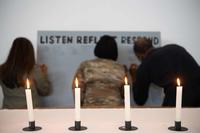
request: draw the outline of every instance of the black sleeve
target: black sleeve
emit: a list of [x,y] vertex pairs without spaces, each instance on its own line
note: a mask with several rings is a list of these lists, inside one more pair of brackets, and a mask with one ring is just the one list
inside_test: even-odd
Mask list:
[[140,105],[144,105],[148,97],[149,86],[150,84],[149,76],[149,72],[148,67],[146,63],[142,63],[139,67],[136,74],[136,80],[134,84],[133,82],[133,96],[136,103],[136,104]]

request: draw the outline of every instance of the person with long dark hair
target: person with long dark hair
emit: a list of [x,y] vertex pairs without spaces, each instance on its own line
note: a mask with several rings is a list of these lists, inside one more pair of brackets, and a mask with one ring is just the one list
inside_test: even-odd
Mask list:
[[47,67],[44,65],[36,65],[35,57],[34,53],[34,49],[32,44],[28,39],[23,37],[19,37],[14,40],[8,56],[6,62],[0,65],[0,84],[2,87],[3,92],[4,96],[3,103],[3,108],[26,108],[26,98],[25,96],[26,80],[28,77],[31,82],[31,87],[32,91],[33,103],[34,107],[36,107],[40,106],[39,97],[39,95],[44,96],[49,94],[49,82],[47,78]]

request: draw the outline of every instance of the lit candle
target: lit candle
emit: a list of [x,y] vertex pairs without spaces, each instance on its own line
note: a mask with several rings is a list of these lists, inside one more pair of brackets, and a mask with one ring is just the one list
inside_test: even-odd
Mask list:
[[32,95],[30,87],[30,83],[27,77],[26,83],[26,87],[25,91],[26,95],[26,100],[27,104],[28,114],[29,122],[33,122],[34,121],[33,108],[32,99]]
[[76,77],[75,82],[75,87],[76,85],[75,90],[75,121],[80,121],[80,88],[78,86],[78,80]]
[[177,82],[176,93],[176,121],[179,122],[181,121],[181,114],[182,100],[182,86],[180,84],[180,80],[181,79],[177,78]]
[[125,111],[125,121],[131,121],[130,114],[130,85],[128,85],[128,81],[126,76],[125,78],[124,93],[124,97]]

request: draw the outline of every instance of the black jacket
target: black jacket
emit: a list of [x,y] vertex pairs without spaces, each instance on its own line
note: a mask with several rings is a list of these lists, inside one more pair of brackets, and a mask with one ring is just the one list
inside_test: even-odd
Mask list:
[[148,92],[150,83],[153,83],[163,88],[164,88],[165,97],[164,100],[163,105],[166,106],[173,106],[175,105],[176,93],[176,79],[179,77],[182,83],[183,89],[183,106],[200,106],[200,68],[196,61],[194,59],[184,48],[174,44],[170,44],[160,48],[154,49],[148,53],[148,54],[142,62],[137,71],[136,76],[136,81],[133,86],[133,93],[135,102],[140,105],[143,105],[146,101],[148,97]]

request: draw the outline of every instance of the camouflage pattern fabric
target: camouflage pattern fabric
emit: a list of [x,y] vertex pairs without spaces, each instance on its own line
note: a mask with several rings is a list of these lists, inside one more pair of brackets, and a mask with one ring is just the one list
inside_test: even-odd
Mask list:
[[114,61],[105,59],[95,59],[93,60],[85,61],[80,64],[80,66],[77,71],[74,78],[76,77],[78,78],[81,90],[81,99],[82,107],[113,107],[122,106],[123,104],[123,87],[124,83],[125,71],[124,66]]

